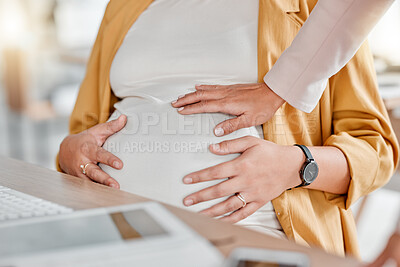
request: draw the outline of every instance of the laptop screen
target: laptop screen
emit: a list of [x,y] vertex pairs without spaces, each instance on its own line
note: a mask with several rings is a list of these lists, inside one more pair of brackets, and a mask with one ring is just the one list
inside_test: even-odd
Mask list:
[[105,214],[100,214],[48,221],[29,224],[25,224],[0,228],[0,257],[8,257],[15,256],[19,254],[33,253],[58,249],[65,249],[80,246],[87,246],[104,243],[115,242],[124,242],[124,240],[144,239],[169,234],[152,217],[145,209],[135,209],[130,211]]

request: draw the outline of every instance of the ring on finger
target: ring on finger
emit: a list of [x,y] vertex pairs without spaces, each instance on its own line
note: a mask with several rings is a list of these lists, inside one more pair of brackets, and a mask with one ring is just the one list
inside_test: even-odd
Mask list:
[[86,175],[86,169],[89,164],[91,164],[90,161],[89,163],[80,165],[80,167],[82,171],[83,174]]
[[246,200],[245,199],[241,193],[236,193],[236,195],[235,193],[236,197],[240,199],[243,203],[242,207],[240,208],[244,208],[247,204]]

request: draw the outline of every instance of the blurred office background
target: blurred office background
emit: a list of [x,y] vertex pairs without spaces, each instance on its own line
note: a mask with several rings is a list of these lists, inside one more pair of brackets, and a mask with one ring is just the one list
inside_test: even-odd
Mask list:
[[[73,107],[80,83],[84,75],[86,63],[108,0],[0,0],[0,155],[8,156],[50,168],[55,169],[54,161],[59,145],[68,132],[68,117]],[[400,1],[396,2],[370,36],[370,43],[374,54],[378,76],[378,81],[395,129],[400,138]],[[400,176],[397,172],[386,187],[375,192],[365,200],[361,200],[353,209],[356,215],[362,258],[367,261],[372,260],[380,251],[395,227],[396,219],[400,214]]]

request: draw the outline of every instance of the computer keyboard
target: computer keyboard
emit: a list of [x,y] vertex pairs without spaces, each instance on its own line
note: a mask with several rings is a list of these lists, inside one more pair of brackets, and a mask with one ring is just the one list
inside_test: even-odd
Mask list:
[[69,213],[73,211],[73,209],[48,201],[11,189],[7,187],[0,185],[0,223],[5,221],[16,220],[27,218],[38,217],[61,214]]

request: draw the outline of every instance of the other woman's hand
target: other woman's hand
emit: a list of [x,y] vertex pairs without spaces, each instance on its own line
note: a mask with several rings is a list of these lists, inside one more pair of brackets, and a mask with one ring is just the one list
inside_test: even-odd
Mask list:
[[[108,137],[118,132],[125,126],[127,119],[125,115],[121,115],[118,119],[112,121],[97,125],[81,133],[67,136],[60,145],[59,162],[61,169],[65,172],[72,175],[87,179],[88,178],[96,182],[119,189],[119,183],[102,170],[97,164],[102,163],[110,166],[116,169],[121,169],[123,165],[122,161],[116,156],[102,148],[104,143]],[[85,165],[88,164],[85,170],[86,175],[82,173],[81,165]]]
[[214,130],[215,136],[222,136],[233,132],[239,129],[260,125],[268,121],[274,115],[276,111],[285,101],[276,94],[264,83],[259,83],[255,84],[216,85],[196,85],[196,91],[180,97],[172,103],[173,107],[178,108],[178,112],[183,115],[202,113],[219,112],[236,116],[236,118],[227,120],[217,125]]
[[[368,267],[378,267],[383,266],[391,259],[397,267],[400,267],[400,232],[397,232],[392,235],[387,244],[387,245],[383,251],[380,255],[374,262],[367,266]],[[395,265],[391,265],[389,266],[393,266]]]
[[[283,192],[300,184],[299,171],[304,161],[304,156],[302,151],[294,146],[283,146],[255,137],[247,136],[237,139],[226,141],[210,146],[211,152],[218,155],[224,155],[236,153],[242,153],[239,157],[227,162],[189,174],[183,178],[183,182],[187,184],[198,183],[213,180],[230,178],[216,185],[204,189],[188,196],[184,199],[184,203],[187,207],[201,202],[224,197],[231,196],[222,202],[202,211],[202,213],[211,217],[216,217],[231,213],[220,219],[234,223],[244,219],[252,214],[264,205],[269,201],[277,197]],[[240,193],[246,201],[246,206],[242,207],[244,203],[234,194]]]

